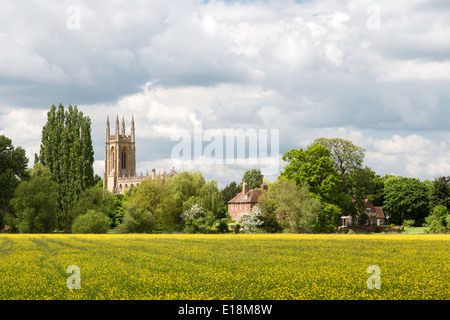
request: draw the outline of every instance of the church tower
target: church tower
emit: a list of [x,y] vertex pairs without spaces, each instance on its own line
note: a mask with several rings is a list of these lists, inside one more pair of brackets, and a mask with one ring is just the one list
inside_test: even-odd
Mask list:
[[109,116],[107,116],[106,129],[105,158],[104,188],[114,193],[121,193],[123,187],[121,181],[126,181],[136,177],[135,137],[135,129],[134,116],[132,116],[131,125],[131,134],[126,136],[125,123],[123,116],[120,128],[119,127],[119,118],[117,114],[116,119],[114,136],[110,134],[110,125]]

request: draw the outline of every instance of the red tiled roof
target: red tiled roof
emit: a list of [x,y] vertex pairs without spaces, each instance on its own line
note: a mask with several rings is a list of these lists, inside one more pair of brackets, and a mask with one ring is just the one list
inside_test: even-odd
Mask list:
[[375,207],[376,214],[376,218],[379,219],[384,219],[385,217],[382,207]]
[[245,195],[242,191],[227,203],[257,203],[259,198],[264,190],[256,189],[252,189],[245,193]]
[[[376,213],[376,218],[379,219],[384,219],[385,217],[382,207],[375,207],[370,200],[366,198],[364,201],[365,202],[365,206],[366,210],[368,208],[372,209],[372,213]],[[351,201],[355,203],[356,202],[354,199]],[[359,216],[359,212],[357,215]]]

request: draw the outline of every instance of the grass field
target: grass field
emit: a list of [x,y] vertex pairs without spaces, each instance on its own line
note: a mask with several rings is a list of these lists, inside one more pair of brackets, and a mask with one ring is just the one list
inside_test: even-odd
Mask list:
[[[0,236],[1,267],[0,299],[276,299],[449,299],[450,251],[450,236],[437,235],[205,235],[57,235],[4,235]],[[66,272],[69,265],[77,265],[80,269],[81,289],[68,289],[66,282],[71,275]],[[372,265],[380,267],[381,289],[368,289],[366,282],[371,275],[365,271]]]

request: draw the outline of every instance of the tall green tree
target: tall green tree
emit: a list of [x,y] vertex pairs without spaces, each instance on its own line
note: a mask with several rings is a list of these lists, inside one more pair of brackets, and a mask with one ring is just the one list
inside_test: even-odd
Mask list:
[[244,172],[242,180],[239,186],[240,190],[242,190],[242,186],[243,182],[247,182],[248,184],[249,189],[260,189],[263,182],[263,180],[264,176],[262,174],[260,169],[251,169],[253,170],[248,170]]
[[419,226],[424,222],[429,213],[429,203],[427,186],[417,178],[395,177],[391,177],[387,179],[386,178],[384,191],[385,195],[384,205],[383,209],[385,214],[389,216],[391,221],[396,224],[401,224],[403,220],[415,220],[415,224]]
[[339,138],[318,138],[313,142],[323,146],[330,150],[330,156],[336,169],[337,169],[342,179],[345,174],[357,168],[361,168],[365,154],[365,150],[362,148],[353,144],[351,141],[345,139]]
[[29,178],[29,175],[27,171],[28,159],[23,148],[19,147],[14,147],[11,140],[4,135],[0,135],[0,227],[10,205],[10,200],[14,197],[14,193],[20,182]]
[[20,233],[46,233],[54,231],[56,214],[58,190],[58,184],[50,179],[50,172],[37,163],[33,169],[30,181],[22,181],[15,191],[15,197],[10,201],[14,209],[15,222],[18,227]]
[[317,144],[312,144],[305,149],[293,149],[285,153],[282,158],[287,164],[280,175],[295,182],[299,186],[304,182],[308,183],[311,192],[317,196],[322,201],[339,204],[342,192],[339,188],[341,180],[337,169],[334,167],[332,158],[330,156],[330,151],[324,146]]
[[287,152],[283,155],[282,159],[288,163],[280,175],[293,181],[299,186],[306,182],[309,186],[309,192],[315,196],[323,204],[318,214],[318,219],[314,229],[315,232],[332,232],[340,222],[339,218],[343,212],[348,212],[353,206],[351,198],[341,186],[341,177],[334,165],[334,161],[331,157],[331,153],[329,149],[322,145],[314,143],[304,149],[293,149]]
[[365,199],[381,191],[378,189],[379,185],[375,179],[376,173],[366,166],[365,168],[356,168],[349,172],[345,174],[347,176],[345,185],[346,193],[352,198],[355,208],[357,212],[365,212]]
[[47,122],[44,126],[42,132],[42,138],[39,157],[38,158],[39,162],[50,169],[52,180],[58,183],[60,187],[58,202],[57,228],[67,230],[70,228],[70,219],[67,218],[68,213],[77,202],[81,193],[87,188],[94,185],[94,172],[93,168],[94,156],[91,135],[91,120],[75,107],[70,104],[66,111],[61,103],[57,108],[53,104],[47,115]]
[[[305,182],[298,186],[294,182],[283,177],[279,177],[278,181],[269,185],[269,191],[264,193],[267,195],[262,200],[262,206],[261,210],[266,210],[268,207],[273,206],[273,212],[279,225],[284,232],[297,233],[312,232],[314,221],[318,214],[321,207],[320,201],[316,198],[311,196],[309,192],[309,185]],[[262,217],[263,223],[268,220]],[[268,205],[267,201],[271,202]],[[264,212],[260,215],[263,216]]]
[[446,206],[447,210],[450,210],[450,177],[441,176],[432,181],[430,191],[430,203],[429,207],[432,209],[437,206],[440,205]]
[[220,191],[221,197],[225,204],[233,198],[242,191],[242,187],[238,187],[240,186],[234,181],[233,181],[227,185],[222,189]]

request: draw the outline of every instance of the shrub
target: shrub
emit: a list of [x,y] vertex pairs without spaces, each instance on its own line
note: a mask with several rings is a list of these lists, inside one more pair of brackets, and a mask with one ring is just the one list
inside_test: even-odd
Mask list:
[[409,220],[404,220],[402,223],[403,226],[406,227],[413,227],[415,223],[415,220],[411,219],[407,219]]
[[256,205],[248,212],[246,212],[241,215],[240,222],[240,231],[246,233],[254,233],[260,227],[263,222],[260,219],[260,218],[262,214],[261,209]]
[[76,204],[69,212],[67,216],[67,224],[72,225],[74,220],[79,216],[85,214],[90,210],[94,210],[102,213],[107,216],[109,216],[111,211],[114,209],[114,198],[112,194],[108,191],[105,190],[101,187],[95,186],[85,190],[80,196],[80,198]]
[[429,216],[425,219],[427,223],[430,227],[430,232],[433,233],[444,233],[448,232],[447,225],[447,223],[448,211],[446,207],[442,205],[436,205],[432,210]]
[[228,233],[229,231],[228,227],[229,219],[227,218],[223,218],[219,220],[216,220],[215,225],[215,227],[219,233]]
[[110,220],[104,213],[93,210],[89,210],[86,214],[79,215],[74,221],[72,225],[72,233],[107,233],[109,229],[110,224]]
[[126,210],[126,211],[121,224],[117,228],[118,233],[151,233],[154,231],[156,223],[155,224],[155,219],[152,213],[146,210],[138,208],[135,204],[131,204]]

